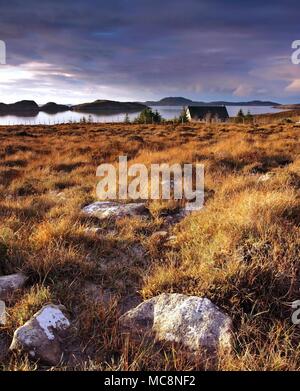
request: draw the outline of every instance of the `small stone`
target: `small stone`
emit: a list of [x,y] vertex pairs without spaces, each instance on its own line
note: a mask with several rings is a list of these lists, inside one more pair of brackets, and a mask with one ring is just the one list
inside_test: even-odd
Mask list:
[[64,192],[60,192],[53,190],[52,190],[48,193],[52,196],[58,200],[62,201],[65,200],[67,199],[65,198],[67,198],[65,193]]
[[0,277],[0,299],[5,300],[13,293],[17,290],[22,288],[25,284],[27,280],[27,277],[22,273],[17,273],[15,274],[3,276]]
[[257,181],[260,182],[265,182],[270,180],[270,179],[276,174],[272,172],[269,172],[265,174],[260,176]]
[[98,234],[103,233],[103,229],[95,227],[89,227],[85,229],[85,233],[90,234]]
[[165,239],[167,239],[168,235],[168,232],[166,231],[156,231],[158,232],[154,232],[151,236],[151,238],[152,240],[161,241]]
[[40,360],[45,363],[51,365],[58,365],[62,359],[63,356],[62,341],[66,337],[68,328],[70,327],[70,322],[64,313],[65,307],[51,304],[45,306],[38,312],[26,323],[15,331],[12,343],[9,350],[27,352],[30,357],[36,360]]

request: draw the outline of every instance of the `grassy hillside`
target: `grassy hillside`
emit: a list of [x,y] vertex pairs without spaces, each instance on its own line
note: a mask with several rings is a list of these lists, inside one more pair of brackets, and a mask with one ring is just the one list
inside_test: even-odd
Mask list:
[[[11,340],[13,332],[46,303],[62,303],[67,307],[72,323],[72,331],[68,343],[69,360],[56,369],[157,370],[171,369],[266,370],[300,370],[300,329],[291,322],[291,302],[300,299],[300,189],[300,163],[299,126],[287,123],[275,123],[257,126],[232,124],[143,125],[123,124],[91,124],[0,128],[0,275],[22,270],[30,277],[27,287],[8,301],[8,324],[0,328],[0,340],[4,344]],[[83,216],[80,212],[82,207],[95,200],[96,168],[102,162],[116,163],[119,155],[127,155],[132,162],[153,163],[203,163],[205,167],[205,207],[177,224],[166,228],[166,215],[178,206],[172,202],[149,202],[151,219],[123,218],[116,223]],[[192,363],[175,350],[144,344],[137,345],[119,333],[117,320],[121,312],[140,300],[149,298],[163,292],[176,292],[207,297],[232,317],[234,324],[234,351],[230,357],[219,357],[215,363]],[[46,368],[16,354],[8,354],[1,366],[8,370]],[[173,238],[166,243],[152,234],[162,229],[168,229]],[[95,286],[102,299],[95,300]],[[101,228],[96,233],[91,227]]]
[[280,111],[276,113],[265,114],[261,114],[257,115],[254,116],[257,123],[264,124],[277,123],[281,120],[281,123],[286,123],[290,122],[291,123],[300,120],[300,111],[298,110],[283,110],[285,111]]

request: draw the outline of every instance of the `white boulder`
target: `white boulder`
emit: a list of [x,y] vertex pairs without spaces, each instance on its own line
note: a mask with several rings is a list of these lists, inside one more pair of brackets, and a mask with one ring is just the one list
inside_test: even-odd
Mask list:
[[70,322],[63,312],[66,309],[62,306],[50,304],[45,306],[28,321],[22,326],[15,331],[12,343],[11,344],[10,349],[14,351],[23,351],[29,354],[33,359],[40,360],[46,364],[55,365],[59,364],[63,356],[62,339],[67,336],[67,331],[70,326]]
[[96,202],[85,207],[82,210],[83,213],[88,215],[97,217],[101,219],[112,218],[121,218],[127,216],[138,216],[143,214],[146,210],[144,203],[134,203],[122,204],[117,202],[105,201],[99,201],[101,202]]
[[178,343],[184,349],[190,352],[196,352],[202,349],[209,353],[215,353],[221,350],[230,351],[231,347],[231,335],[232,323],[230,317],[219,310],[209,299],[192,296],[188,296],[181,294],[162,294],[144,302],[120,317],[120,324],[123,330],[135,336],[153,335],[157,341]]

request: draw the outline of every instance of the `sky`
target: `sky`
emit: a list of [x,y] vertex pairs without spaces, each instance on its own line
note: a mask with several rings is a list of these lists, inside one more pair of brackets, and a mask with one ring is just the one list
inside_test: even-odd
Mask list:
[[0,39],[6,43],[6,65],[0,65],[0,101],[8,103],[23,99],[33,99],[41,104],[51,101],[70,104],[102,99],[126,101],[141,101],[158,99],[168,96],[183,96],[191,99],[204,101],[219,100],[243,101],[255,99],[268,100],[285,103],[300,103],[300,65],[294,65],[291,60],[292,42],[300,38],[300,16],[298,0],[250,0],[108,0],[25,0],[0,0]]

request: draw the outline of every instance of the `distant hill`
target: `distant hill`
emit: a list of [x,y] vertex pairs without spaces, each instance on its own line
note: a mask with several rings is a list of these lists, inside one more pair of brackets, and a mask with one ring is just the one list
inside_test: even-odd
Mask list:
[[40,111],[42,111],[48,113],[56,113],[68,111],[70,110],[70,107],[66,105],[58,104],[57,104],[53,102],[48,102],[48,103],[40,107]]
[[105,112],[119,113],[123,112],[136,112],[144,110],[147,106],[145,104],[134,102],[121,102],[106,100],[97,100],[93,102],[80,104],[72,106],[71,109],[75,111],[82,112],[90,113]]
[[147,105],[154,106],[185,106],[190,105],[195,102],[192,101],[192,100],[182,97],[167,97],[157,101],[151,101],[143,102]]
[[217,101],[206,102],[200,101],[193,101],[189,99],[182,97],[167,97],[157,101],[149,101],[143,102],[145,105],[150,106],[197,106],[201,105],[210,106],[222,105],[229,106],[277,106],[281,104],[275,102],[269,101],[263,101],[257,100],[242,102]]
[[8,104],[0,103],[0,114],[4,115],[7,114],[37,114],[39,111],[39,107],[36,103],[36,102],[28,100],[23,100],[12,104]]
[[[146,105],[149,106],[186,106],[196,103],[189,99],[182,97],[167,97],[157,101],[147,101],[142,103]],[[199,103],[201,102],[196,102]]]

